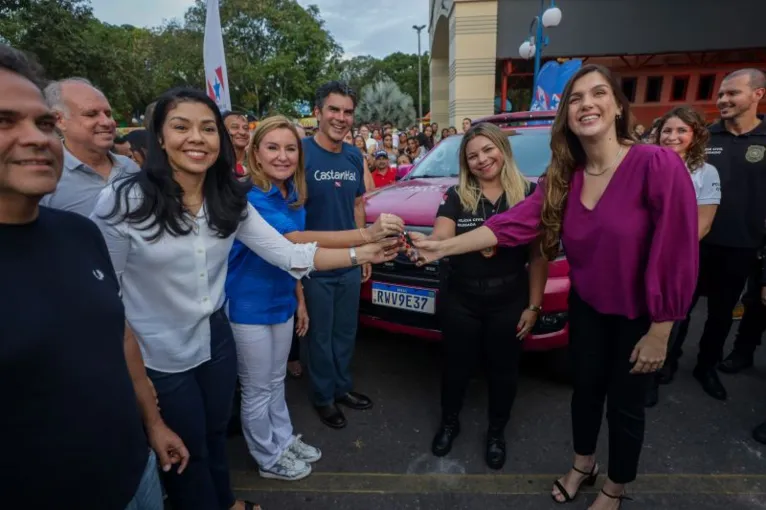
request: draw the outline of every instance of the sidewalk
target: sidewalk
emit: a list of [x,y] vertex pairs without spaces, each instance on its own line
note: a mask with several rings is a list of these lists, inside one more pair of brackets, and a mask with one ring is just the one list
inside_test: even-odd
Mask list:
[[[508,460],[502,472],[492,472],[483,463],[486,394],[483,380],[477,379],[471,387],[462,418],[463,430],[448,458],[438,459],[429,454],[430,442],[438,422],[439,348],[412,338],[391,336],[362,330],[354,363],[358,390],[370,395],[377,405],[368,412],[346,411],[350,426],[337,432],[320,424],[306,398],[306,380],[288,382],[288,400],[296,430],[308,442],[322,448],[324,456],[312,477],[293,483],[260,480],[240,436],[231,440],[233,483],[238,493],[264,505],[264,510],[309,508],[358,510],[535,509],[560,508],[548,496],[552,482],[571,466],[571,437],[569,419],[569,387],[551,380],[540,357],[525,357],[519,391],[508,433]],[[691,376],[702,319],[698,314],[692,325],[688,347],[676,380],[671,386],[661,388],[660,405],[649,411],[646,440],[638,481],[629,488],[636,501],[626,503],[622,508],[696,510],[704,509],[751,510],[766,508],[766,448],[750,439],[751,428],[766,418],[766,354],[759,350],[755,368],[738,376],[721,376],[731,396],[724,404],[705,395]],[[606,464],[606,429],[604,425],[598,456]],[[578,498],[572,509],[584,508],[587,498]]]

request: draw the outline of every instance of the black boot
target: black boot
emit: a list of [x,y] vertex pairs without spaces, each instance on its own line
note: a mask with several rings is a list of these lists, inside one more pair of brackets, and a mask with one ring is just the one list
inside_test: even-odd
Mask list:
[[434,437],[432,444],[432,454],[438,457],[442,457],[448,454],[451,450],[453,441],[460,434],[460,426],[457,415],[452,415],[443,418],[438,431]]
[[693,375],[701,384],[706,393],[715,399],[723,401],[727,399],[727,392],[720,380],[717,373],[714,368],[706,369],[698,366],[693,370]]
[[503,430],[490,428],[487,434],[486,445],[486,451],[485,460],[489,468],[496,470],[502,469],[506,459],[506,445]]
[[729,374],[735,374],[753,366],[753,353],[740,352],[735,349],[718,365],[718,369],[722,372]]

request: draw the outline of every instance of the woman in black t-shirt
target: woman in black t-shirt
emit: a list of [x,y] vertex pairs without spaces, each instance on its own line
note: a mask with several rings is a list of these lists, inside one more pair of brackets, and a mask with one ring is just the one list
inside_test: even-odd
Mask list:
[[[532,245],[510,248],[497,248],[451,257],[448,264],[443,264],[440,315],[444,340],[445,358],[442,386],[442,422],[432,444],[433,455],[442,456],[448,454],[460,428],[458,419],[466,389],[476,362],[480,359],[487,365],[489,397],[489,424],[486,449],[486,463],[492,469],[500,469],[505,462],[506,450],[504,433],[515,397],[521,344],[536,322],[542,301],[547,277],[547,263],[542,255],[539,244],[535,241]],[[531,194],[535,186],[523,177],[515,164],[507,135],[494,125],[480,124],[473,127],[464,135],[459,152],[460,173],[458,186],[448,189],[437,214],[431,239],[446,239],[480,227],[488,218],[517,204]]]

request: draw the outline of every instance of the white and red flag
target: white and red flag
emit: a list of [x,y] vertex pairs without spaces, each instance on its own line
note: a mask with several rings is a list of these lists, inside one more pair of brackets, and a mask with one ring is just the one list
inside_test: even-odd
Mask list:
[[203,56],[207,93],[218,105],[222,111],[232,110],[228,82],[228,78],[219,11],[219,0],[207,0],[206,24],[204,38]]

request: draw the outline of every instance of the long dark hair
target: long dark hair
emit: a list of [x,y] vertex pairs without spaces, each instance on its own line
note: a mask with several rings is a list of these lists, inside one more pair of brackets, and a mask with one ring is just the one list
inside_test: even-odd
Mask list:
[[[157,102],[152,117],[148,141],[147,158],[140,172],[128,175],[116,183],[116,200],[112,210],[104,219],[120,218],[115,222],[123,221],[134,224],[140,224],[139,230],[151,231],[146,240],[155,241],[165,233],[174,236],[188,235],[193,230],[193,217],[183,204],[183,190],[173,177],[173,172],[166,153],[161,144],[163,126],[169,112],[179,104],[186,102],[205,104],[214,114],[220,142],[220,152],[214,164],[207,170],[203,184],[206,218],[209,226],[222,239],[233,234],[246,214],[247,197],[251,185],[238,182],[233,172],[236,162],[234,149],[217,105],[204,93],[194,89],[181,88],[168,91]],[[142,199],[137,207],[131,210],[128,198],[137,187]]]
[[549,260],[555,257],[558,251],[564,211],[572,175],[577,167],[585,164],[586,160],[585,152],[579,139],[570,129],[568,123],[568,109],[573,86],[582,77],[594,72],[601,74],[610,87],[620,113],[615,121],[616,137],[623,144],[633,144],[633,139],[630,127],[630,103],[621,88],[617,79],[605,66],[591,64],[584,66],[569,80],[564,89],[552,128],[550,145],[552,154],[551,161],[541,180],[544,184],[545,194],[541,215],[542,235],[542,251]]

